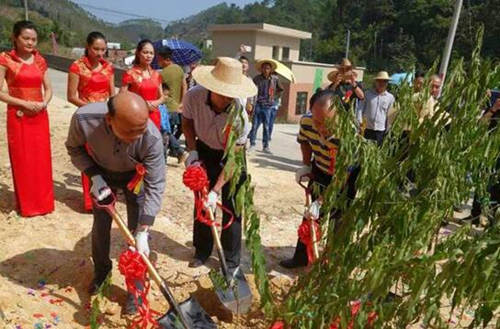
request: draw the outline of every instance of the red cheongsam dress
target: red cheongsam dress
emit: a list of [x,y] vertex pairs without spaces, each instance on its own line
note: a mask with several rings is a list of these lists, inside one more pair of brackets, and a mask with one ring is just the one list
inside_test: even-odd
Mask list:
[[[110,83],[114,73],[113,65],[103,59],[99,60],[101,65],[99,69],[93,70],[87,56],[84,56],[72,63],[69,69],[70,72],[79,76],[78,91],[79,98],[84,101],[89,103],[98,102],[104,102],[108,100],[111,94]],[[90,194],[90,182],[88,177],[83,172],[81,175],[83,191],[84,207],[86,211],[92,211],[92,202]],[[90,151],[87,146],[87,151],[90,152]]]
[[[54,210],[54,201],[49,122],[47,110],[43,110],[34,115],[27,115],[20,111],[21,107],[7,105],[7,127],[8,147],[12,171],[17,208],[21,216],[26,217],[48,214]],[[24,63],[17,55],[15,50],[0,53],[0,65],[6,68],[6,79],[9,95],[27,101],[43,102],[43,78],[47,68],[46,61],[37,51],[33,52],[34,59],[32,64]]]
[[[142,70],[139,66],[134,66],[123,74],[122,81],[122,85],[129,85],[129,91],[136,93],[143,97],[147,101],[153,101],[159,98],[158,90],[162,83],[162,79],[160,74],[156,71],[149,67],[150,78],[144,78],[142,75]],[[160,130],[160,125],[161,119],[159,110],[156,108],[150,112],[150,118],[157,127]]]

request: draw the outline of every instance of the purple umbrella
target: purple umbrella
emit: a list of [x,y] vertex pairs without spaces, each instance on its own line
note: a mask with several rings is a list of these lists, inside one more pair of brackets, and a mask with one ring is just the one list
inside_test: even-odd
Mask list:
[[[169,47],[172,51],[172,60],[177,64],[182,66],[186,66],[190,64],[198,61],[202,58],[202,54],[201,50],[192,44],[186,41],[175,39],[163,39],[153,43],[156,52],[160,47],[165,46]],[[152,65],[154,68],[159,69],[156,57]]]

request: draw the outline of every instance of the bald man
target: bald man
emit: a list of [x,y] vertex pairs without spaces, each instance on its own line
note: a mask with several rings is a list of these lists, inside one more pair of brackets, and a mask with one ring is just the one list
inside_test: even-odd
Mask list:
[[[86,174],[91,180],[91,193],[96,200],[101,201],[118,189],[123,190],[126,200],[129,229],[134,232],[139,252],[149,254],[148,231],[161,207],[161,201],[165,186],[165,163],[162,138],[157,128],[149,119],[149,109],[145,101],[135,93],[123,92],[105,102],[92,103],[79,108],[72,117],[68,137],[65,145],[75,167]],[[94,278],[89,288],[89,293],[94,294],[104,281],[113,266],[109,257],[110,245],[110,232],[112,220],[107,212],[94,206],[93,211],[94,220],[92,230],[92,257],[94,264]],[[128,190],[127,185],[137,175],[136,168],[141,163],[146,170],[141,188]],[[136,313],[133,296],[129,293],[126,313]],[[86,143],[90,149],[89,153],[85,148]]]

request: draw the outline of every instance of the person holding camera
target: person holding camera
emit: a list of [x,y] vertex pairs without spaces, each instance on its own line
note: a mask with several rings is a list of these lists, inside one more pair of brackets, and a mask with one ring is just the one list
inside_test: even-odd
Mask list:
[[365,95],[361,84],[356,81],[357,75],[352,69],[352,63],[346,58],[344,57],[339,68],[332,71],[328,74],[328,79],[331,83],[328,87],[328,89],[332,90],[336,96],[340,99],[342,104],[346,110],[349,110],[353,105],[356,109],[357,101],[364,100]]

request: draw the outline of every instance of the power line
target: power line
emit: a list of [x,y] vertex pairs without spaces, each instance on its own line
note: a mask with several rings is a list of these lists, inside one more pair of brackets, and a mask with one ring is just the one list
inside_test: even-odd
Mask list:
[[104,12],[109,14],[120,15],[126,17],[130,17],[144,19],[150,19],[167,24],[171,22],[170,21],[162,18],[146,16],[117,10],[108,8],[99,7],[85,3],[80,3],[78,2],[77,4],[82,7],[98,11]]

